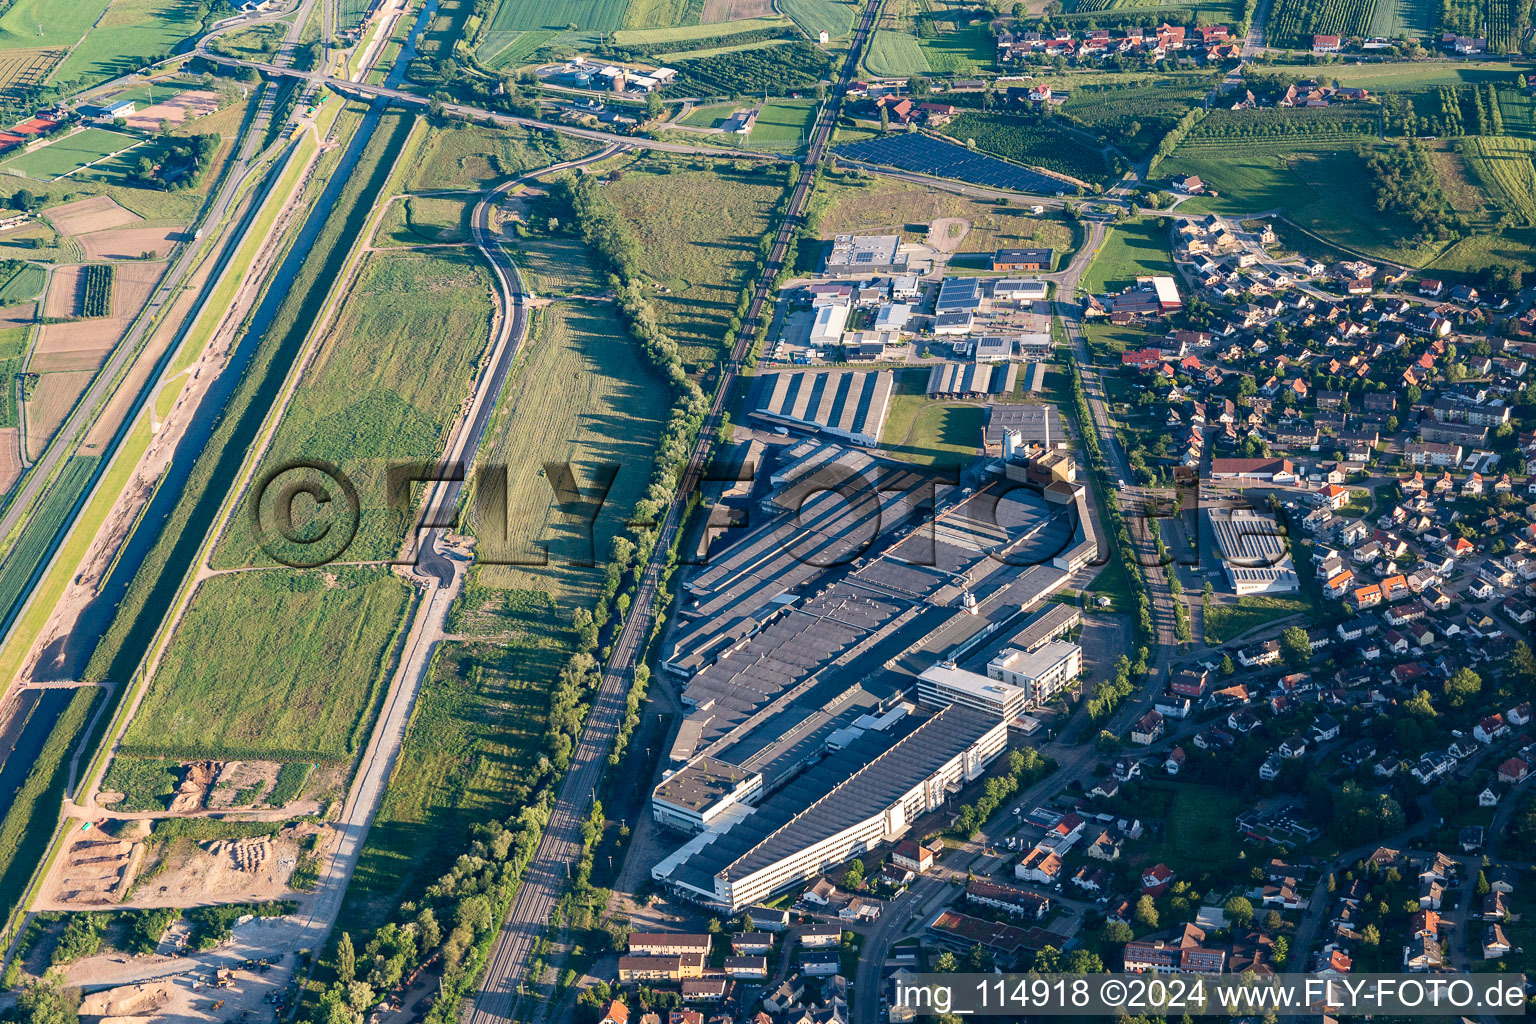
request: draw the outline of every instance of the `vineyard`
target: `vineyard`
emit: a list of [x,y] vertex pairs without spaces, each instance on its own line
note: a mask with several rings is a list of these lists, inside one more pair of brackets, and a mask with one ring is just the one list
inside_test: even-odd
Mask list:
[[1378,127],[1377,108],[1370,106],[1268,109],[1244,111],[1213,110],[1191,130],[1180,150],[1222,149],[1237,144],[1256,146],[1291,145],[1297,143],[1347,145],[1376,135]]
[[1021,120],[1016,116],[991,113],[965,113],[945,127],[945,134],[963,142],[973,140],[977,149],[1010,160],[1088,181],[1105,181],[1110,173],[1102,151],[1095,143],[1068,129],[1055,126],[1045,119]]
[[1484,188],[1509,211],[1529,225],[1536,225],[1536,143],[1532,139],[1504,137],[1497,138],[1471,137],[1462,142],[1464,155]]
[[1277,0],[1275,8],[1270,15],[1266,31],[1269,44],[1310,50],[1313,34],[1336,34],[1343,37],[1358,36],[1368,33],[1377,0]]
[[110,315],[114,275],[114,267],[110,264],[89,264],[84,267],[81,277],[81,315],[88,318],[109,316]]
[[[1408,137],[1455,137],[1465,135],[1503,135],[1505,131],[1503,108],[1509,94],[1501,98],[1499,89],[1492,82],[1478,85],[1444,86],[1384,99],[1385,125],[1389,131],[1396,129]],[[1524,113],[1516,110],[1518,123]]]
[[808,90],[830,73],[831,58],[817,46],[805,41],[794,42],[764,49],[729,52],[701,58],[676,61],[673,65],[678,72],[674,91],[683,95],[732,95],[768,92],[774,95],[783,95],[794,90]]
[[1482,36],[1486,39],[1489,52],[1498,54],[1517,53],[1520,49],[1519,43],[1530,23],[1530,0],[1441,0],[1441,27],[1444,31],[1467,36]]
[[1186,111],[1198,105],[1209,90],[1211,79],[1205,76],[1189,76],[1178,79],[1144,80],[1143,84],[1102,86],[1074,85],[1060,112],[1082,127],[1113,142],[1124,152],[1137,159],[1146,155]]

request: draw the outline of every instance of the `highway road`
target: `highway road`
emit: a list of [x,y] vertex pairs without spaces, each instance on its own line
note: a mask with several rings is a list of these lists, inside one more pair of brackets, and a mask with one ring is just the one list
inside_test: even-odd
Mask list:
[[[495,1024],[512,1020],[535,941],[547,924],[581,849],[581,827],[603,774],[607,755],[622,717],[627,689],[652,628],[652,614],[670,549],[682,527],[689,495],[697,489],[732,392],[732,384],[753,344],[756,327],[769,304],[773,283],[802,217],[814,176],[809,172],[823,156],[854,69],[874,23],[880,0],[868,0],[839,76],[817,118],[804,162],[806,169],[795,186],[763,272],[687,466],[665,516],[652,555],[641,574],[630,611],[620,631],[534,859],[528,867],[513,906],[492,949],[484,981],[467,1024]],[[541,1019],[552,1010],[548,1001],[537,1010]],[[639,145],[641,140],[619,139]]]
[[[0,537],[8,536],[38,499],[63,461],[72,455],[119,384],[119,376],[137,356],[150,331],[157,327],[161,312],[171,306],[197,264],[201,246],[183,243],[125,337],[120,341],[59,430],[50,445],[22,480],[0,520]],[[254,168],[259,167],[265,154],[256,152],[273,114],[275,89],[268,88],[218,189],[188,231],[193,234],[224,221]],[[303,23],[317,0],[301,0],[299,18],[274,57],[274,66],[281,66],[289,60]],[[33,583],[45,571],[52,555],[72,526],[75,517],[72,513],[58,528],[46,553],[33,576]],[[112,452],[137,413],[137,404],[99,463],[97,473],[103,472]],[[4,627],[7,632],[30,592],[30,586],[6,613]],[[222,242],[225,254],[232,252],[241,240],[233,235]],[[18,542],[11,550],[10,558],[27,549]],[[152,392],[147,387],[139,402]]]

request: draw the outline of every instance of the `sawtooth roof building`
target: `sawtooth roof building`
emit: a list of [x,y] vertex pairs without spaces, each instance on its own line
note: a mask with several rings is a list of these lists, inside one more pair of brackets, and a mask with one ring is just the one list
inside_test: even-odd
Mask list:
[[889,410],[895,375],[888,371],[815,371],[807,370],[765,374],[756,378],[748,404],[751,416],[775,426],[791,427],[821,433],[860,445],[873,446],[879,443]]

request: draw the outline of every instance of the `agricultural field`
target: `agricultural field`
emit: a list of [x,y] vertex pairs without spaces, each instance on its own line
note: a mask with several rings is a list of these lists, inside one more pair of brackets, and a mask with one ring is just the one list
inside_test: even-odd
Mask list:
[[1134,285],[1136,277],[1157,274],[1174,274],[1174,269],[1169,247],[1171,223],[1161,218],[1144,217],[1115,225],[1109,232],[1090,265],[1083,281],[1083,288],[1094,293],[1117,292]]
[[140,144],[142,140],[120,132],[98,128],[88,128],[69,136],[61,138],[5,161],[0,168],[45,181],[51,181]]
[[[0,328],[0,384],[0,430],[6,431],[0,441],[0,481],[15,479],[11,469],[19,469],[19,457],[15,427],[19,425],[15,380],[15,376],[22,368],[32,328],[28,326]],[[7,485],[0,488],[0,493],[9,489]]]
[[107,8],[110,0],[71,0],[61,3],[56,0],[15,0],[0,15],[0,50],[45,47],[71,47],[81,40]]
[[882,9],[880,19],[864,59],[867,73],[878,76],[898,77],[931,72],[943,74],[969,75],[992,68],[995,57],[995,44],[980,10],[969,5],[918,0],[891,0]]
[[676,89],[679,93],[712,97],[745,94],[785,95],[793,91],[809,91],[821,80],[831,74],[832,58],[817,46],[801,39],[772,47],[728,51],[709,56],[683,58],[670,63],[678,72]]
[[361,23],[362,19],[371,5],[371,0],[338,0],[336,14],[338,27],[344,30],[355,27]]
[[24,402],[27,453],[29,459],[39,459],[95,374],[94,369],[39,373]]
[[682,359],[695,371],[722,355],[721,340],[735,311],[738,293],[754,263],[760,238],[770,229],[769,215],[783,193],[782,171],[772,167],[753,167],[743,171],[724,163],[667,172],[669,161],[650,159],[640,161],[603,191],[631,223],[640,242],[640,268],[659,289],[653,300],[663,329],[677,341]]
[[47,281],[47,274],[44,268],[32,263],[11,261],[2,261],[0,265],[0,306],[8,306],[16,303],[36,298],[42,293]]
[[100,460],[95,457],[71,456],[33,515],[31,527],[19,536],[17,543],[0,566],[0,617],[9,614],[17,602],[57,531],[70,515],[76,502],[84,491]]
[[497,616],[498,636],[494,642],[448,642],[438,650],[416,702],[401,753],[401,763],[412,765],[391,779],[348,888],[342,912],[345,920],[371,927],[423,885],[439,876],[463,847],[468,828],[475,823],[510,816],[527,800],[527,782],[544,754],[548,696],[571,649],[564,614],[544,594],[515,591],[507,595],[511,607]]
[[199,32],[202,25],[203,6],[201,0],[112,0],[106,11],[54,73],[52,81],[65,87],[81,88],[125,74],[172,53],[178,44]]
[[974,141],[976,149],[1010,160],[1087,182],[1107,182],[1113,175],[1097,142],[1073,130],[1042,119],[1023,121],[1013,115],[996,113],[966,112],[957,117],[944,128],[944,134],[960,141]]
[[748,142],[754,146],[772,146],[791,150],[807,143],[817,107],[814,100],[782,100],[768,103],[764,105],[749,136]]
[[851,35],[859,8],[856,0],[780,0],[779,8],[812,38],[816,38],[819,32],[826,31],[832,40],[841,40]]
[[[866,178],[839,182],[829,173],[815,195],[810,217],[824,240],[842,233],[869,234],[899,233],[906,241],[922,241],[927,237],[929,222],[940,219],[958,220],[967,225],[965,234],[956,247],[956,253],[989,253],[999,248],[1053,248],[1061,265],[1075,247],[1072,225],[1057,215],[1034,216],[1020,206],[1000,206],[993,201],[976,199],[887,178]],[[802,244],[802,258],[815,256],[806,244]]]
[[1190,130],[1179,152],[1206,149],[1223,152],[1229,147],[1270,146],[1293,141],[1309,145],[1332,144],[1344,147],[1375,136],[1379,125],[1378,109],[1373,105],[1342,105],[1322,108],[1235,111],[1227,109],[1213,110]]
[[[734,36],[786,28],[792,24],[789,19],[778,15],[770,15],[721,24],[684,24],[649,28],[641,27],[620,29],[611,35],[613,46],[623,49],[644,49],[683,50],[707,46],[712,47],[730,44]],[[628,14],[634,15],[646,6],[635,0],[631,1]]]
[[1536,225],[1536,163],[1536,140],[1519,137],[1473,137],[1462,140],[1463,152],[1471,168],[1490,195],[1528,225]]
[[695,27],[701,20],[703,0],[629,0],[623,7],[623,27],[630,30],[663,30],[675,26]]
[[1209,76],[1198,75],[1179,78],[1139,77],[1107,84],[1071,83],[1069,97],[1059,111],[1134,159],[1143,159],[1155,148],[1162,138],[1187,111],[1201,104],[1213,83]]
[[545,29],[566,29],[568,25],[575,24],[579,30],[608,32],[623,27],[625,23],[625,10],[628,0],[544,0],[538,3],[529,3],[524,0],[500,0],[490,19],[488,34],[508,33]]
[[413,598],[410,586],[386,568],[337,568],[326,570],[228,573],[207,578],[199,585],[123,738],[122,753],[142,757],[225,758],[344,763],[350,761],[366,736]]
[[867,48],[863,61],[863,67],[868,74],[878,77],[900,77],[932,72],[926,56],[915,35],[897,23],[887,24],[892,20],[890,15],[884,15]]
[[[397,555],[413,520],[410,512],[390,506],[386,479],[388,467],[403,460],[433,461],[442,457],[449,429],[472,390],[475,370],[488,341],[493,304],[489,275],[478,258],[462,250],[370,253],[312,364],[306,369],[262,463],[273,468],[313,459],[339,466],[358,489],[360,509],[356,535],[345,550],[345,561],[388,559]],[[241,506],[213,555],[217,568],[271,563],[252,534],[250,509]]]
[[1505,133],[1528,138],[1536,138],[1536,98],[1515,88],[1501,85],[1496,88],[1496,96]]
[[920,38],[918,43],[929,67],[934,73],[966,76],[990,69],[995,61],[995,42],[983,21],[977,21],[940,33],[932,39]]
[[0,98],[22,100],[30,90],[42,85],[66,52],[61,49],[43,47],[39,48],[17,48],[0,50]]
[[1420,37],[1427,33],[1438,23],[1440,5],[1433,0],[1376,0],[1375,8],[1366,31],[1373,37],[1393,39]]
[[[473,523],[482,557],[512,564],[480,565],[475,580],[491,590],[538,590],[565,608],[589,601],[603,579],[600,569],[582,567],[583,562],[606,555],[612,538],[621,533],[649,482],[655,442],[669,409],[669,397],[620,323],[611,302],[558,302],[536,313],[528,353],[507,381],[481,457],[485,466],[507,465],[507,537],[503,540],[493,525]],[[578,485],[585,489],[609,466],[618,471],[592,529],[558,510],[544,464],[569,464]],[[541,243],[530,239],[528,249]]]
[[1445,247],[1440,242],[1417,245],[1399,240],[1412,234],[1395,214],[1377,212],[1372,204],[1359,201],[1354,191],[1337,187],[1340,181],[1362,181],[1367,171],[1353,149],[1325,143],[1309,148],[1306,143],[1262,140],[1213,140],[1199,144],[1184,143],[1158,169],[1165,176],[1195,173],[1220,193],[1219,198],[1202,198],[1198,207],[1227,216],[1245,217],[1266,210],[1283,209],[1288,220],[1340,246],[1406,264],[1425,265]]
[[109,264],[91,264],[83,267],[80,300],[81,316],[88,318],[107,316],[111,312],[113,287],[113,267]]

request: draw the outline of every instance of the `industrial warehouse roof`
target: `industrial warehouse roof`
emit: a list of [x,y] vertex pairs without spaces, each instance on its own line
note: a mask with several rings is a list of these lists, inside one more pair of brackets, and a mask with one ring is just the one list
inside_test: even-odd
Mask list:
[[841,750],[835,751],[763,801],[756,810],[678,868],[690,883],[709,890],[711,877],[741,878],[879,813],[999,724],[995,716],[952,704],[891,742],[915,716],[907,716],[886,732],[870,730]]
[[1018,367],[1015,363],[1000,364],[943,362],[935,364],[931,368],[926,390],[927,395],[964,394],[1010,394],[1016,386]]
[[935,307],[935,314],[972,311],[979,307],[981,299],[980,278],[946,278],[942,281]]
[[675,773],[655,789],[655,796],[676,806],[698,811],[702,811],[736,788],[750,773],[739,767],[714,758],[703,757]]
[[749,405],[754,414],[795,425],[820,429],[841,437],[872,444],[879,441],[889,408],[895,378],[891,372],[835,371],[795,371],[761,375],[757,379]]
[[998,725],[997,717],[959,705],[950,705],[933,716],[815,801],[797,806],[788,801],[778,815],[765,815],[767,801],[745,824],[750,832],[764,833],[721,871],[728,879],[744,877],[884,810]]

